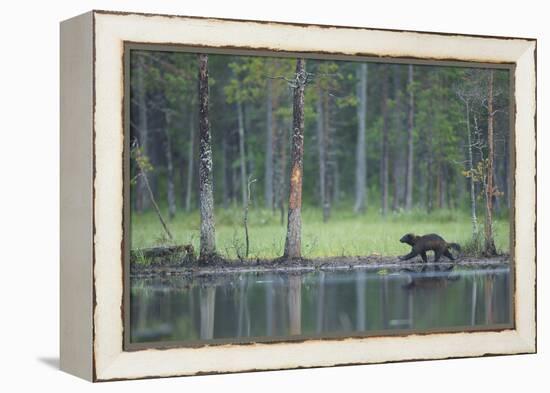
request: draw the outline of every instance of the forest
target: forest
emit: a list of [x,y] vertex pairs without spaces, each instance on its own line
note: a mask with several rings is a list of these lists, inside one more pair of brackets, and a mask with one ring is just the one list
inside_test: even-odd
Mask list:
[[350,60],[342,61],[304,58],[203,54],[175,51],[130,50],[130,171],[131,249],[165,245],[191,244],[204,262],[215,255],[226,259],[287,258],[401,254],[408,252],[398,240],[404,233],[439,233],[447,240],[461,243],[465,253],[488,256],[509,252],[509,213],[512,201],[510,138],[510,75],[507,69],[473,67],[469,65],[427,65]]

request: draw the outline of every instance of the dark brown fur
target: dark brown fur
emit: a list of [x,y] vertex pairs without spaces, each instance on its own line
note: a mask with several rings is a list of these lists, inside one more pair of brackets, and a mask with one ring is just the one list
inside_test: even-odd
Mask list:
[[403,236],[399,242],[408,244],[413,248],[409,254],[398,257],[402,260],[407,260],[413,258],[419,254],[424,262],[427,263],[427,258],[426,251],[434,251],[434,262],[438,262],[442,254],[451,260],[457,259],[451,254],[450,249],[452,248],[460,252],[461,249],[459,244],[455,243],[447,243],[443,238],[436,234],[429,234],[421,236],[417,236],[411,233],[410,233]]

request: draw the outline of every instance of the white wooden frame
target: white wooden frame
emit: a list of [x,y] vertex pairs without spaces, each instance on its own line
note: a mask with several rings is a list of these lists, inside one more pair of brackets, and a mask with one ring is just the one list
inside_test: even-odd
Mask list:
[[[535,246],[536,218],[536,41],[532,39],[501,38],[309,25],[92,11],[61,23],[61,369],[92,381],[307,367],[506,354],[531,353],[536,352],[536,250]],[[227,47],[260,50],[436,60],[515,64],[515,174],[513,252],[515,280],[515,328],[496,332],[468,332],[329,340],[315,339],[300,343],[285,342],[272,344],[226,345],[195,348],[152,349],[123,351],[123,164],[123,54],[125,42],[221,48]]]

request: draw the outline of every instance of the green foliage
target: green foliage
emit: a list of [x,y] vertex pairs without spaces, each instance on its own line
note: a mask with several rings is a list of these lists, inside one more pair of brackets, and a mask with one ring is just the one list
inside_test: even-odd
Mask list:
[[131,152],[130,156],[135,162],[139,168],[141,172],[145,173],[149,172],[153,170],[153,166],[151,162],[147,156],[143,153],[143,148],[141,147],[134,147]]
[[[471,238],[471,224],[467,213],[458,211],[438,210],[429,216],[422,210],[389,214],[385,220],[374,211],[369,211],[366,215],[356,216],[347,209],[337,209],[329,222],[323,223],[321,210],[310,206],[303,206],[303,224],[302,247],[304,257],[309,258],[337,256],[360,256],[373,255],[394,256],[406,254],[410,247],[399,242],[399,238],[405,233],[412,232],[419,234],[438,233],[450,242],[457,242],[465,248],[467,253],[479,255],[475,250],[471,252],[468,245]],[[256,208],[250,210],[249,222],[250,240],[250,258],[275,258],[282,255],[286,231],[286,227],[280,225],[279,216],[268,210]],[[244,229],[242,225],[242,210],[238,208],[216,210],[216,241],[221,256],[236,260],[244,254]],[[159,237],[162,230],[154,213],[146,213],[141,215],[136,214],[132,215],[132,249],[161,245]],[[197,250],[199,243],[199,220],[198,211],[187,214],[180,214],[170,223],[176,244],[192,244]],[[508,239],[509,229],[508,220],[498,219],[495,223],[495,240],[499,252],[508,252]]]

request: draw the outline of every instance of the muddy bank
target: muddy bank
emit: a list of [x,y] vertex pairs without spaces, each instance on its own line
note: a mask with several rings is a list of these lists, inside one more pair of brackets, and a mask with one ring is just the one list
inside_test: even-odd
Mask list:
[[[130,273],[132,277],[165,275],[208,275],[226,273],[249,272],[304,272],[318,270],[374,269],[421,269],[424,265],[420,258],[410,261],[400,261],[398,257],[374,256],[360,257],[336,257],[309,259],[286,259],[280,258],[272,260],[255,259],[251,260],[228,260],[220,258],[211,261],[205,264],[200,264],[195,260],[178,263],[168,262],[164,263],[158,262],[146,265],[133,262],[130,265]],[[485,258],[463,257],[456,261],[441,260],[436,263],[429,261],[428,266],[446,270],[454,266],[461,267],[489,268],[508,264],[510,260],[509,255],[502,255],[497,257]]]

